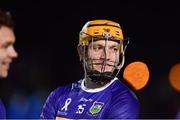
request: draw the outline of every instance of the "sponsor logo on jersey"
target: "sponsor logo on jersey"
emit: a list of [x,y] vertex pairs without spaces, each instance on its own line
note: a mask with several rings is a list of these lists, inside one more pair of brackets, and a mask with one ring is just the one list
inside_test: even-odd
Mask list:
[[95,114],[99,113],[101,110],[104,104],[103,102],[99,102],[95,101],[91,107],[90,106],[89,112],[94,115]]
[[83,102],[92,102],[94,100],[90,98],[88,99],[83,97],[78,101]]

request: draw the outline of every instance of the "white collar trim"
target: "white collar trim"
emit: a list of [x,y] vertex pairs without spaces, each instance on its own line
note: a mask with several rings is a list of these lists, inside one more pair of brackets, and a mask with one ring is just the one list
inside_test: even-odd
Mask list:
[[91,87],[91,89],[86,87],[85,84],[85,79],[83,79],[81,85],[81,89],[85,91],[90,93],[94,93],[102,91],[111,85],[114,81],[118,80],[118,78],[116,77],[112,80],[111,81],[111,82],[106,84],[105,86],[98,88],[92,89]]

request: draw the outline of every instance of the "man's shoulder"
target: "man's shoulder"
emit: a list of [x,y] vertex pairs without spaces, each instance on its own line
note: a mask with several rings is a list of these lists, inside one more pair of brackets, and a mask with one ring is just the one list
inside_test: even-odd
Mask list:
[[0,98],[0,119],[5,119],[6,115],[5,108],[3,103]]
[[139,99],[137,97],[133,90],[131,90],[128,86],[118,79],[118,80],[115,81],[114,84],[111,85],[112,96],[121,98],[122,95],[122,98],[126,98],[135,100],[135,101]]
[[[112,93],[111,106],[113,106],[111,111],[113,111],[115,112],[111,114],[113,115],[114,114],[125,115],[125,117],[130,118],[128,117],[132,118],[136,118],[138,116],[139,112],[139,101],[134,91],[132,90],[125,84],[121,81],[120,80],[116,80],[114,84],[112,84],[111,89]],[[124,112],[126,111],[129,111],[129,113]],[[126,114],[123,114],[124,113]]]
[[60,86],[51,92],[51,94],[55,94],[57,96],[65,94],[69,92],[74,89],[78,89],[80,87],[82,80],[78,80],[80,81],[77,81],[70,83]]
[[118,91],[122,91],[126,90],[129,91],[130,90],[127,85],[124,84],[120,79],[116,79],[111,86],[111,89],[113,92]]

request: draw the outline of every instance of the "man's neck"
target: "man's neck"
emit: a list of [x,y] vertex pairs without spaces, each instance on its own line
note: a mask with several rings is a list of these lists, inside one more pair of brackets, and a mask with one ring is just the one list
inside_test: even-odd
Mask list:
[[85,78],[85,85],[84,86],[90,89],[93,89],[103,87],[105,84],[100,85],[102,84],[98,84],[92,81],[91,78]]

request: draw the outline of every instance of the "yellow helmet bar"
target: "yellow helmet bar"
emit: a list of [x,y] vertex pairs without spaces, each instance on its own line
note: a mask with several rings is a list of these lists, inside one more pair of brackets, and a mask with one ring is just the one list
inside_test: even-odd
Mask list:
[[90,21],[86,23],[80,32],[79,39],[79,45],[89,45],[89,42],[90,38],[95,37],[107,37],[116,41],[122,41],[123,39],[122,29],[121,28],[119,24],[115,22],[108,20],[92,20],[94,21]]

